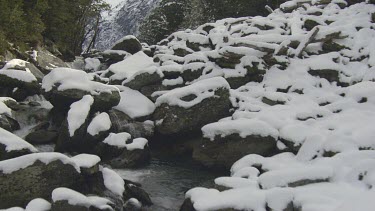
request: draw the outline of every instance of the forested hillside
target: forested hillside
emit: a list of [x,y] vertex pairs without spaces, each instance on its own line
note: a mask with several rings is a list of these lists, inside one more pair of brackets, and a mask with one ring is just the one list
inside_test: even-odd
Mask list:
[[55,43],[57,47],[64,57],[71,58],[75,55],[80,54],[82,50],[82,45],[86,38],[87,32],[94,30],[97,26],[96,22],[100,19],[101,11],[108,9],[108,5],[101,0],[76,0],[78,1],[65,0],[0,0],[0,54],[3,54],[5,50],[9,47],[10,43],[15,44],[18,48],[25,49],[43,44]]

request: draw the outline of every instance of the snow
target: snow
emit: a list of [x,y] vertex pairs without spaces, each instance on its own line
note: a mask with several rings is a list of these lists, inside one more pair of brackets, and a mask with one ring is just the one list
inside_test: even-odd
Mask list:
[[122,148],[126,147],[127,143],[131,138],[131,135],[128,133],[125,132],[121,133],[117,133],[119,134],[111,133],[110,133],[108,137],[102,142],[105,143],[109,145],[119,147],[117,148]]
[[51,208],[51,204],[47,201],[45,199],[37,198],[39,199],[35,199],[29,202],[25,209],[25,211],[49,211]]
[[125,190],[125,183],[123,179],[114,171],[108,168],[103,168],[102,170],[103,174],[104,184],[107,189],[116,194],[122,197]]
[[[196,210],[215,210],[228,209],[261,211],[268,210],[285,210],[289,205],[299,210],[310,211],[373,210],[373,203],[375,176],[374,160],[375,138],[373,127],[375,123],[375,106],[374,43],[375,35],[371,16],[375,11],[374,5],[363,2],[341,9],[338,3],[346,4],[345,0],[327,2],[304,0],[295,0],[284,3],[281,8],[296,7],[295,10],[285,13],[277,8],[267,17],[259,17],[230,18],[211,23],[214,28],[207,33],[202,30],[203,25],[197,29],[177,32],[170,36],[165,46],[156,46],[156,54],[160,61],[160,69],[169,70],[174,63],[178,63],[174,69],[184,71],[204,70],[210,66],[211,71],[225,78],[245,76],[248,72],[244,66],[257,67],[265,72],[263,82],[250,82],[235,90],[230,90],[230,98],[233,105],[233,115],[219,121],[207,125],[202,128],[203,136],[213,141],[218,137],[225,137],[232,134],[237,134],[243,138],[253,135],[274,137],[280,151],[272,157],[264,157],[253,154],[247,155],[232,165],[231,177],[221,177],[215,180],[216,184],[227,190],[211,189],[197,187],[187,192],[186,197],[191,199]],[[165,92],[156,92],[152,96],[162,95],[156,101],[157,107],[163,103],[188,108],[196,104],[181,102],[181,98],[193,93],[199,98],[192,87],[188,86]],[[203,44],[208,37],[214,49],[202,49],[182,58],[178,58],[173,55],[173,50],[180,47],[185,49],[186,41],[190,39],[194,40],[200,38]],[[224,57],[229,54],[238,58],[240,62],[232,68],[222,68],[213,62],[215,59]],[[334,36],[331,41],[345,47],[332,51],[326,49],[327,36]],[[313,20],[321,24],[317,28],[309,31],[304,26],[305,20]],[[211,78],[204,72],[191,86]],[[276,64],[267,60],[266,54],[281,64]],[[322,73],[312,75],[312,70]],[[315,15],[318,11],[322,15]]]
[[152,58],[147,56],[146,54],[141,51],[129,57],[128,57],[124,60],[117,63],[111,65],[108,69],[108,71],[114,74],[109,78],[112,80],[124,80],[130,78],[134,75],[141,71],[152,72],[156,70],[152,67],[154,67],[154,63]]
[[131,151],[137,149],[144,149],[144,147],[148,144],[148,140],[144,138],[137,138],[133,140],[132,143],[126,145],[127,150]]
[[[177,106],[185,108],[189,108],[201,102],[206,98],[215,97],[215,91],[219,89],[229,89],[229,84],[224,78],[220,77],[216,77],[208,79],[202,80],[185,87],[174,89],[164,94],[157,99],[155,104],[158,106],[165,103],[171,106]],[[190,101],[184,101],[182,98],[190,95],[194,95],[197,97]]]
[[94,196],[86,196],[80,193],[70,189],[61,187],[62,188],[56,188],[52,193],[52,201],[55,202],[62,201],[66,201],[71,205],[77,205],[84,206],[88,208],[90,207],[94,207],[103,210],[113,210],[113,208],[109,205],[113,204],[111,201],[105,198]]
[[112,86],[93,81],[94,80],[93,76],[81,70],[77,70],[68,68],[55,68],[48,74],[43,78],[42,84],[42,88],[47,92],[51,91],[53,88],[57,88],[58,91],[62,91],[72,89],[76,89],[86,91],[93,95],[97,95],[103,92],[110,93],[118,91],[118,89],[114,86]]
[[80,169],[78,165],[70,158],[60,153],[51,152],[47,152],[45,153],[36,153],[30,154],[15,158],[2,161],[0,161],[0,171],[1,171],[5,174],[10,174],[20,169],[22,169],[32,165],[37,161],[43,162],[43,163],[47,165],[52,162],[58,160],[67,165],[71,165],[75,168],[77,172],[80,172]]
[[90,168],[96,165],[101,161],[100,157],[96,156],[97,155],[85,154],[80,154],[70,158],[81,168]]
[[9,77],[15,79],[25,82],[31,83],[32,82],[36,82],[37,80],[35,76],[32,73],[20,70],[8,69],[0,69],[0,75],[4,75]]
[[68,126],[70,137],[73,137],[76,130],[80,128],[85,122],[89,114],[91,107],[91,106],[94,102],[94,98],[90,95],[85,95],[82,99],[74,103],[70,106],[70,110],[69,110],[67,119],[68,121]]
[[31,152],[37,152],[37,149],[33,146],[27,142],[15,135],[10,132],[9,132],[2,128],[0,128],[0,144],[5,146],[6,153],[7,152],[9,152],[21,150],[27,150]]
[[85,61],[85,65],[84,69],[87,71],[94,72],[98,71],[100,68],[101,63],[99,59],[95,58],[87,58],[83,61]]
[[202,130],[204,137],[209,139],[214,140],[217,135],[223,137],[228,136],[232,134],[238,134],[240,137],[245,138],[251,135],[258,135],[264,137],[270,136],[277,139],[279,134],[278,130],[274,128],[270,125],[262,121],[250,119],[236,119],[238,120],[233,120],[217,122],[215,123],[209,124],[203,127]]
[[95,116],[89,125],[87,129],[87,131],[90,135],[94,136],[99,134],[101,132],[107,131],[111,128],[112,124],[109,116],[107,113],[103,112]]
[[8,107],[7,106],[4,102],[8,101],[9,100],[15,101],[13,100],[15,99],[4,97],[0,97],[0,114],[6,114],[10,116],[12,116],[12,110]]
[[155,107],[154,103],[138,91],[125,87],[122,87],[121,90],[120,94],[121,98],[120,102],[114,109],[121,111],[129,116],[129,117],[134,118],[142,117],[150,115],[154,112],[155,108]]

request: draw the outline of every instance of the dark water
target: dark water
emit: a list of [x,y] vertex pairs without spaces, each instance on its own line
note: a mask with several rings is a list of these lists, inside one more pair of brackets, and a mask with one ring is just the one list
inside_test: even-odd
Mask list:
[[174,211],[179,209],[184,200],[185,192],[194,187],[213,187],[213,182],[215,178],[219,176],[218,173],[211,172],[194,163],[188,158],[181,159],[171,158],[153,158],[149,166],[141,169],[131,170],[124,170],[120,169],[114,170],[124,178],[141,183],[143,188],[149,193],[154,204],[154,205],[147,210],[155,211]]

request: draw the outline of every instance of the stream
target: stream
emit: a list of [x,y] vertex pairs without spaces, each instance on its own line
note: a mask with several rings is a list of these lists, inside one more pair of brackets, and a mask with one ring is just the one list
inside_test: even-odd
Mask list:
[[179,209],[183,202],[185,197],[185,192],[194,187],[213,187],[214,183],[214,179],[220,175],[217,173],[209,171],[194,163],[191,159],[186,157],[177,159],[175,158],[162,158],[153,156],[150,164],[144,168],[131,170],[117,169],[115,171],[124,178],[133,181],[141,183],[144,190],[149,193],[154,205],[148,208],[147,210],[158,211],[175,211]]

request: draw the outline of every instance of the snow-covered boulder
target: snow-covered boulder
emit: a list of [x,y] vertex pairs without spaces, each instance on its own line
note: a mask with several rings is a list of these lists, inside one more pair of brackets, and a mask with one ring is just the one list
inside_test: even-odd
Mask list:
[[155,106],[153,102],[146,97],[141,93],[135,90],[126,87],[122,87],[121,90],[120,94],[121,98],[120,102],[114,109],[118,110],[126,114],[133,119],[141,119],[146,117],[151,116],[155,109]]
[[[56,206],[56,210],[67,210],[65,209],[60,209],[60,205],[81,205],[88,207],[100,204],[105,205],[99,202],[107,202],[113,210],[122,210],[126,196],[124,180],[113,170],[99,166],[100,159],[97,155],[81,154],[71,157],[58,153],[36,153],[15,158],[0,162],[0,189],[5,190],[0,193],[1,200],[0,209],[4,209],[17,206],[24,207],[31,199],[40,198],[46,199],[52,202],[52,211]],[[94,195],[99,197],[87,197],[81,194],[82,193],[92,196]],[[64,188],[56,192],[60,187]]]
[[4,160],[24,155],[32,153],[37,152],[37,149],[27,142],[17,136],[6,130],[2,128],[0,128],[0,160]]
[[43,78],[42,87],[44,92],[44,96],[57,108],[67,110],[73,102],[80,100],[83,96],[88,95],[92,95],[94,99],[93,110],[100,111],[106,111],[117,105],[119,103],[120,99],[119,91],[116,87],[104,84],[94,81],[94,76],[80,70],[71,69],[67,68],[56,68]]
[[53,69],[59,67],[68,67],[68,65],[63,61],[59,58],[54,55],[49,51],[43,48],[38,48],[37,50],[31,51],[33,52],[29,55],[30,59],[30,63],[31,62],[45,74],[47,74]]
[[96,196],[86,196],[76,191],[72,190],[68,188],[58,188],[52,191],[52,201],[51,210],[56,211],[76,210],[83,211],[97,210],[98,211],[114,211],[114,204],[108,199]]
[[7,102],[9,104],[10,101],[15,102],[14,99],[10,98],[8,98],[0,97],[0,128],[2,128],[8,131],[12,132],[12,131],[20,129],[20,125],[19,124],[12,116],[12,109],[7,106]]
[[142,166],[146,164],[150,161],[150,151],[148,145],[148,140],[144,138],[138,138],[132,139],[131,134],[125,133],[117,133],[119,134],[112,133],[102,142],[98,144],[96,148],[96,152],[104,161],[110,165],[115,168],[132,168]]
[[194,149],[193,158],[208,167],[222,169],[229,169],[233,163],[247,154],[252,153],[267,156],[275,154],[278,151],[276,145],[278,137],[278,131],[270,125],[264,122],[248,119],[238,119],[236,120],[232,120],[222,121],[204,126],[202,130],[204,138],[205,138],[199,147]]
[[43,198],[48,199],[51,193],[55,188],[62,187],[69,187],[75,189],[80,189],[83,185],[79,166],[67,156],[57,153],[36,153],[27,155],[3,161],[0,162],[0,186],[1,190],[0,195],[1,201],[0,208],[8,208],[14,206],[24,206],[31,200],[35,198]]
[[56,143],[55,150],[62,152],[69,152],[94,153],[94,147],[108,135],[111,128],[112,124],[107,113],[104,112],[102,113],[93,114],[92,107],[94,102],[94,98],[90,95],[85,95],[82,99],[78,101],[71,104],[67,117],[63,122],[61,126],[59,131],[59,135]]
[[220,77],[217,77],[200,81],[185,87],[175,89],[168,92],[159,97],[156,102],[156,109],[154,113],[154,118],[157,132],[163,135],[175,135],[199,131],[202,126],[209,123],[214,122],[224,117],[228,116],[231,104],[229,100],[229,85],[225,79]]
[[[0,86],[6,94],[8,96],[22,100],[29,96],[40,93],[40,86],[37,79],[31,71],[30,68],[31,68],[26,61],[15,59],[8,62],[0,71]],[[38,76],[39,78],[44,76]]]
[[154,84],[160,82],[162,79],[163,75],[158,69],[154,63],[152,58],[147,56],[144,52],[139,52],[135,54],[126,58],[122,61],[111,65],[105,73],[104,76],[109,77],[111,84],[115,84],[124,85],[134,89],[138,90],[145,86]]
[[127,52],[131,54],[134,54],[142,50],[142,46],[138,39],[134,36],[133,35],[130,35],[126,36],[116,42],[111,49],[114,50],[122,50]]

